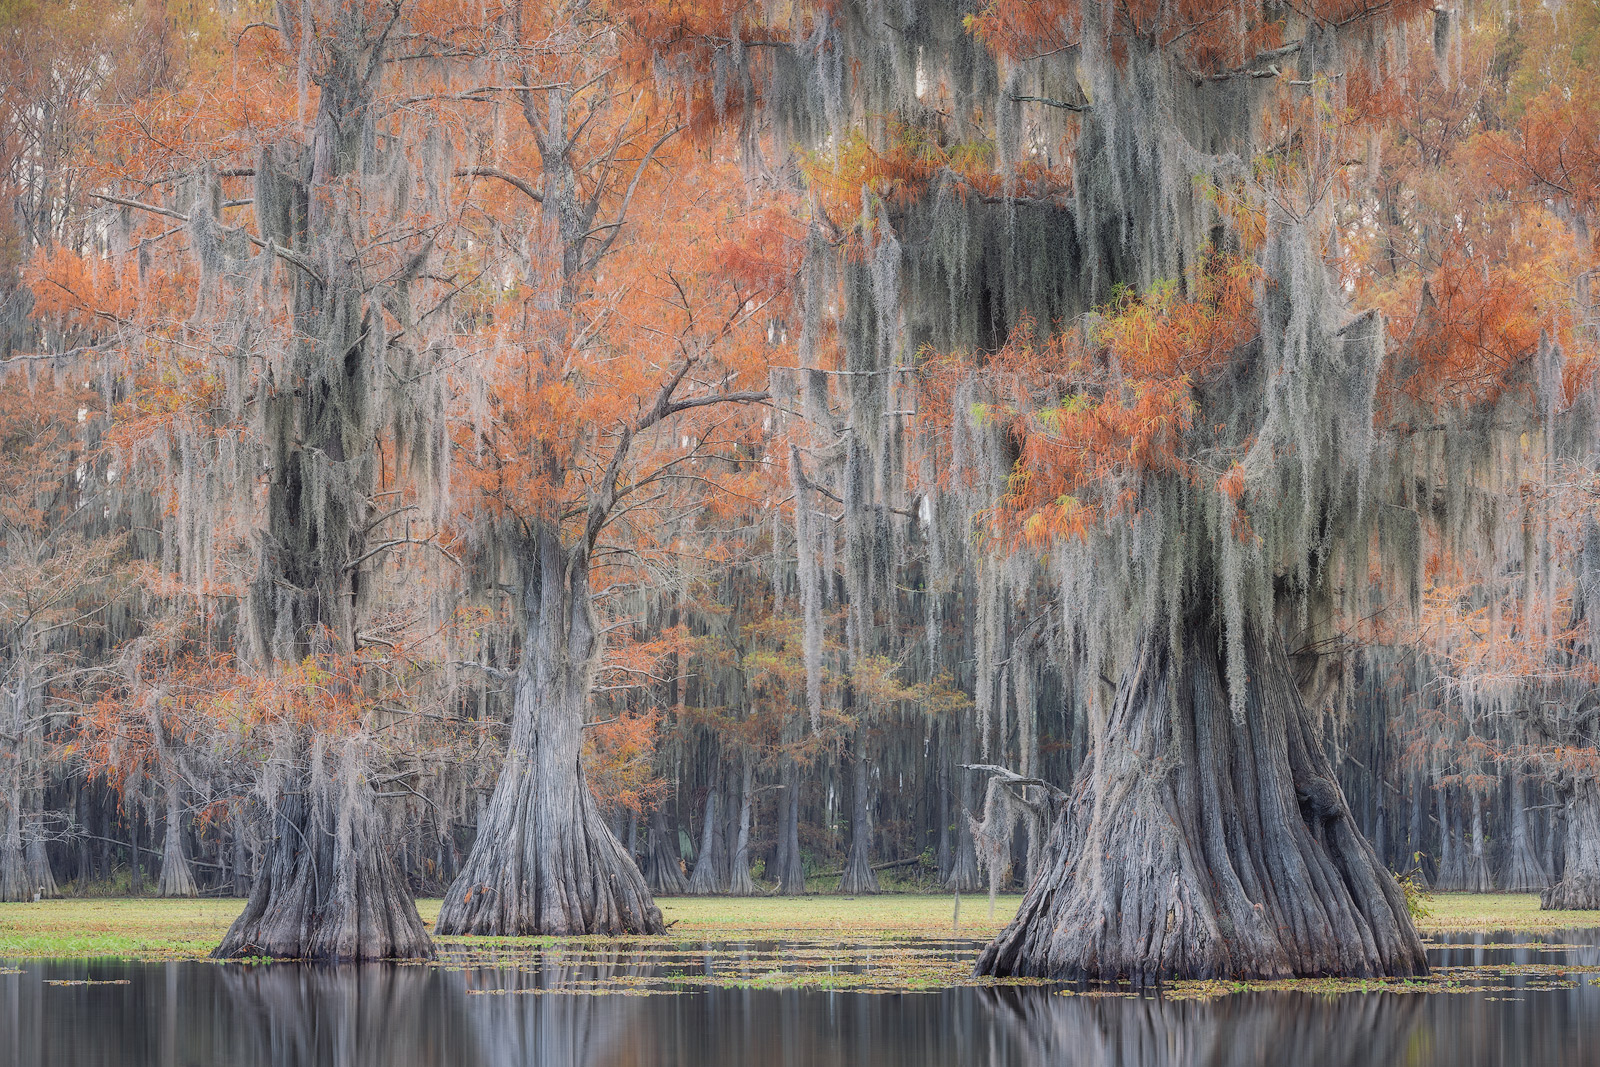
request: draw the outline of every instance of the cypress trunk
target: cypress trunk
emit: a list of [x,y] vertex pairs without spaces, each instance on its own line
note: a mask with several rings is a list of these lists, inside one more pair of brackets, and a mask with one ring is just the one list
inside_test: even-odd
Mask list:
[[1413,879],[1425,886],[1432,884],[1426,867],[1423,802],[1423,784],[1420,776],[1414,775],[1411,782],[1412,790],[1408,839],[1409,854],[1406,858],[1406,869]]
[[1600,909],[1600,782],[1591,776],[1572,780],[1566,800],[1566,826],[1564,867],[1561,880],[1541,893],[1541,908],[1548,910]]
[[607,825],[588,786],[581,760],[581,733],[593,677],[601,651],[590,598],[587,554],[564,549],[555,530],[542,527],[523,548],[522,656],[515,681],[510,742],[495,791],[482,817],[471,853],[447,893],[435,929],[440,934],[520,935],[639,934],[664,932],[661,916],[639,869]]
[[1439,873],[1435,886],[1441,891],[1461,891],[1465,882],[1464,850],[1459,831],[1459,826],[1452,824],[1450,817],[1449,792],[1448,787],[1440,786],[1438,796],[1441,859]]
[[1550,877],[1533,845],[1530,831],[1523,776],[1513,771],[1508,780],[1510,837],[1505,865],[1501,877],[1501,888],[1508,892],[1542,892],[1550,886]]
[[1249,679],[1241,717],[1234,717],[1225,685],[1218,624],[1191,627],[1181,657],[1174,656],[1163,627],[1145,636],[1108,717],[1097,724],[1091,753],[1051,834],[1052,860],[1028,891],[1015,920],[984,950],[977,965],[978,974],[1144,982],[1182,978],[1413,975],[1427,972],[1427,962],[1402,894],[1359,834],[1291,676],[1280,642],[1248,630],[1244,650]]
[[743,763],[736,843],[732,853],[727,893],[737,896],[751,896],[756,894],[756,887],[750,873],[750,860],[749,851],[754,791],[753,780],[754,765],[747,757]]
[[1468,892],[1486,893],[1494,891],[1493,879],[1487,861],[1483,828],[1482,797],[1472,794],[1471,850],[1466,859],[1463,889]]
[[775,857],[774,876],[778,884],[778,892],[783,895],[802,895],[806,889],[805,872],[799,843],[800,795],[801,776],[798,765],[792,758],[785,758],[782,768],[782,790],[778,802],[778,837]]
[[659,808],[651,813],[647,836],[647,850],[645,860],[645,876],[651,892],[656,895],[685,895],[688,891],[688,883],[683,871],[675,834],[668,828],[664,812]]
[[[975,843],[972,837],[970,825],[964,815],[977,807],[974,772],[962,769],[954,771],[959,784],[959,811],[963,814],[947,813],[954,842],[954,852],[950,870],[944,882],[944,888],[956,892],[977,892],[983,884],[978,867]],[[974,739],[977,729],[976,722],[962,721],[960,725],[961,763],[966,766],[975,762],[976,750]]]
[[158,881],[157,895],[163,897],[196,897],[198,893],[187,857],[184,852],[182,840],[182,819],[175,784],[169,782],[167,807],[165,817],[165,838],[163,848],[162,865]]
[[953,865],[951,816],[949,803],[951,792],[948,755],[946,751],[945,736],[941,731],[937,770],[935,775],[937,832],[935,863],[937,876],[941,885],[946,884],[950,877]]
[[142,872],[139,843],[140,839],[141,817],[136,803],[129,817],[130,851],[130,895],[139,896],[142,891]]
[[34,740],[36,757],[32,760],[34,780],[33,788],[27,791],[27,807],[30,817],[26,835],[26,871],[37,899],[58,899],[61,895],[50,861],[45,836],[45,784],[42,759],[44,741],[42,727],[35,726]]
[[252,882],[249,853],[245,842],[243,820],[236,814],[230,819],[232,846],[232,891],[235,896],[247,898],[250,894]]
[[[25,663],[19,661],[16,668],[20,677],[14,690],[0,690],[0,708],[5,712],[0,718],[0,902],[31,901],[36,895],[58,895],[38,833],[37,814],[31,810],[33,794],[28,779],[28,766],[37,743],[29,707],[30,686]],[[40,878],[47,879],[47,885],[41,885]]]
[[876,873],[871,867],[871,847],[872,837],[869,766],[865,750],[865,730],[857,725],[854,737],[851,763],[852,779],[852,802],[851,841],[848,856],[839,886],[839,892],[846,895],[877,894],[880,890]]
[[[3,804],[3,821],[0,825],[0,902],[13,902],[31,900],[33,891],[28,878],[22,827],[20,790],[10,788],[11,783],[7,781],[5,795],[0,800]],[[7,771],[8,777],[14,772]]]
[[706,793],[701,842],[693,871],[689,881],[689,893],[696,895],[714,895],[727,891],[724,876],[722,821],[720,808],[721,796],[714,781]]
[[302,737],[280,763],[291,770],[271,806],[271,822],[265,860],[245,908],[211,956],[218,958],[266,957],[334,961],[354,961],[387,958],[431,958],[435,952],[403,876],[384,840],[383,830],[365,767],[352,743],[346,742],[337,770],[330,773],[323,739]]

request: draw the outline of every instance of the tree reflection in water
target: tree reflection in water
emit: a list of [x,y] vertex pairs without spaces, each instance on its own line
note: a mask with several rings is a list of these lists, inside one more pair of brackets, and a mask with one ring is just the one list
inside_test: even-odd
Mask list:
[[[882,994],[818,990],[680,987],[681,992],[661,992],[670,974],[718,973],[734,959],[725,951],[676,955],[565,947],[462,967],[70,963],[27,962],[0,974],[0,1067],[523,1067],[1065,1067],[1250,1067],[1290,1063],[1298,1067],[1480,1067],[1509,1063],[1585,1067],[1600,1064],[1591,1036],[1600,1025],[1600,991],[1557,950],[1519,950],[1521,966],[1559,964],[1552,972],[1505,972],[1483,990],[1433,994],[1249,993],[1205,1001],[1069,996],[1041,987],[966,988]],[[649,986],[653,995],[627,995],[635,983]]]
[[477,1062],[462,1010],[461,987],[430,968],[378,964],[355,966],[279,964],[255,966],[185,962],[152,964],[34,962],[0,976],[0,1063],[8,1067],[145,1067],[297,1067],[450,1067]]
[[198,1063],[236,1063],[244,1067],[289,1067],[298,1063],[335,1067],[453,1067],[471,1056],[458,983],[442,981],[445,976],[426,966],[374,964],[330,965],[275,964],[253,967],[223,966],[220,984],[233,1022],[229,1032],[212,1035],[218,1043],[215,1057],[199,1050]]
[[1109,996],[1061,996],[1037,988],[1000,988],[980,990],[994,1017],[1019,1052],[1020,1065],[1071,1064],[1075,1067],[1240,1067],[1275,1064],[1351,1067],[1411,1062],[1403,1053],[1415,1047],[1426,998],[1422,995],[1353,994],[1333,998],[1297,993],[1238,994],[1208,1001]]
[[[662,1035],[653,1032],[653,1020],[644,1013],[646,998],[613,991],[630,988],[630,981],[655,978],[660,968],[636,951],[600,948],[591,950],[551,950],[544,954],[537,968],[481,967],[466,970],[468,1009],[478,1054],[484,1065],[538,1065],[542,1067],[595,1067],[655,1063]],[[578,991],[597,989],[612,991],[604,995],[587,995]]]

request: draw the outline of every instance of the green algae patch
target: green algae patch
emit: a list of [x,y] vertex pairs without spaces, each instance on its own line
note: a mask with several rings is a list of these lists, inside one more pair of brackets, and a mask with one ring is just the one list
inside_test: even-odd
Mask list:
[[1372,994],[1474,994],[1516,992],[1532,992],[1576,988],[1585,975],[1600,972],[1600,966],[1547,963],[1500,963],[1483,965],[1436,967],[1430,975],[1418,977],[1353,979],[1343,978],[1307,978],[1245,981],[1215,980],[1176,982],[1162,988],[1164,1000],[1207,1000],[1247,993],[1293,993],[1333,996]]
[[[439,959],[412,963],[460,973],[473,995],[676,994],[711,988],[763,990],[809,989],[876,993],[927,992],[966,986],[1059,985],[1032,980],[998,981],[971,975],[972,962],[984,943],[1014,916],[1020,897],[1001,897],[990,919],[985,896],[963,898],[958,916],[951,896],[886,894],[874,897],[663,898],[658,902],[669,925],[666,935],[615,937],[439,937]],[[117,898],[0,904],[0,960],[113,958],[144,961],[205,959],[245,904],[239,899],[170,900]],[[1590,978],[1585,969],[1552,962],[1440,968],[1423,979],[1301,979],[1278,982],[1194,982],[1170,984],[1159,991],[1115,987],[1057,990],[1069,996],[1205,999],[1251,992],[1299,992],[1325,996],[1473,992],[1496,994],[1562,988]],[[1600,912],[1540,912],[1534,894],[1434,894],[1423,933],[1432,939],[1468,931],[1491,935],[1493,943],[1449,945],[1433,941],[1430,950],[1516,950],[1536,955],[1572,950],[1569,936],[1538,940],[1540,933],[1600,927]],[[439,900],[421,900],[418,911],[429,925],[437,916]],[[1508,939],[1528,933],[1527,943]]]
[[597,944],[591,939],[570,939],[556,945],[509,951],[502,938],[485,945],[481,939],[441,939],[439,957],[428,965],[466,976],[470,992],[515,995],[526,993],[679,993],[711,988],[762,990],[801,989],[874,993],[930,992],[967,985],[993,985],[995,980],[972,977],[971,962],[984,942],[977,939],[889,939],[775,938],[723,941],[671,936],[629,939],[629,945]]

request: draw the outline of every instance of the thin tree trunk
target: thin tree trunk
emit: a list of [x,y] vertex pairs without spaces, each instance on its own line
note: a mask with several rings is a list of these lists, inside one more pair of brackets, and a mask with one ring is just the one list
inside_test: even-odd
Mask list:
[[725,893],[727,886],[724,876],[726,866],[722,857],[724,843],[722,829],[720,789],[714,779],[707,791],[701,842],[694,869],[689,881],[689,893],[696,895],[712,895]]
[[142,892],[142,872],[139,847],[141,819],[138,803],[135,801],[129,814],[130,852],[130,895],[139,896]]
[[865,749],[865,728],[859,725],[855,729],[851,753],[852,796],[851,844],[838,891],[847,895],[875,894],[880,891],[877,875],[871,864],[872,835],[869,765]]
[[754,790],[753,779],[754,765],[747,755],[743,761],[743,765],[736,844],[732,854],[728,893],[737,896],[750,896],[756,894],[756,887],[750,875],[749,848]]
[[1427,972],[1426,958],[1400,891],[1359,833],[1314,733],[1277,636],[1246,633],[1247,685],[1242,716],[1235,718],[1225,685],[1217,623],[1192,627],[1180,658],[1169,649],[1164,625],[1145,637],[1108,716],[1096,725],[1091,753],[1051,834],[1052,863],[1027,893],[1015,919],[979,957],[978,974],[1144,982],[1178,978],[1413,975]]
[[196,897],[198,893],[189,863],[183,849],[181,812],[175,783],[169,782],[165,826],[165,838],[163,846],[162,866],[158,880],[157,895],[161,897]]
[[951,875],[953,863],[953,851],[951,845],[952,832],[950,807],[951,791],[947,726],[940,733],[936,779],[937,801],[936,807],[938,823],[935,862],[937,876],[941,884],[947,883]]
[[[1412,792],[1408,844],[1409,854],[1406,860],[1406,869],[1414,879],[1424,886],[1430,886],[1432,881],[1425,867],[1426,847],[1424,834],[1425,824],[1423,816],[1423,783],[1419,775],[1414,774],[1411,780]],[[1437,874],[1436,868],[1433,874]]]
[[1449,788],[1442,785],[1438,787],[1439,828],[1441,857],[1439,874],[1435,887],[1442,891],[1459,891],[1464,887],[1465,875],[1464,849],[1461,840],[1458,825],[1453,824],[1450,817]]
[[[87,886],[94,878],[94,851],[91,843],[87,836],[82,836],[77,843],[78,860],[74,891],[76,896],[86,896]],[[89,814],[87,791],[79,781],[74,787],[75,798],[74,802],[75,814],[78,827],[86,829],[91,825]]]
[[1572,780],[1568,787],[1565,806],[1566,826],[1564,867],[1561,880],[1541,893],[1541,908],[1548,910],[1579,910],[1600,909],[1600,780],[1588,776]]
[[[943,888],[956,892],[975,892],[984,885],[978,868],[976,850],[969,823],[963,814],[950,813],[951,830],[955,845],[953,860]],[[974,772],[959,769],[954,772],[959,783],[960,812],[970,812],[978,806],[975,788]],[[966,765],[975,763],[977,723],[963,720],[960,725],[961,764]]]
[[778,885],[778,892],[783,895],[803,895],[806,890],[805,872],[799,841],[800,798],[801,776],[797,763],[791,758],[785,757],[782,769],[782,792],[778,802],[779,812],[775,875]]
[[556,530],[544,526],[524,548],[521,618],[523,652],[515,683],[510,740],[501,773],[468,859],[446,894],[435,929],[442,934],[517,935],[642,934],[664,932],[662,917],[638,868],[609,829],[588,786],[581,759],[582,725],[601,652],[591,602],[586,554],[565,549]]
[[1387,811],[1383,802],[1381,778],[1373,786],[1377,808],[1372,846],[1381,866],[1388,869],[1392,866],[1389,860]]
[[244,835],[244,821],[238,813],[234,813],[230,820],[232,844],[232,891],[235,896],[249,898],[252,882],[251,862]]
[[1500,881],[1502,889],[1508,892],[1541,892],[1550,886],[1550,877],[1532,843],[1526,800],[1524,779],[1520,772],[1513,771],[1509,776],[1508,797],[1510,832],[1506,860]]
[[0,770],[5,789],[0,798],[0,862],[0,903],[32,900],[32,888],[29,884],[22,827],[21,792],[15,780],[18,776],[13,767]]
[[651,815],[647,834],[646,877],[650,890],[657,895],[684,895],[688,893],[688,883],[682,868],[676,834],[668,829],[664,812],[658,807]]
[[1474,792],[1471,797],[1472,811],[1471,836],[1471,849],[1467,859],[1464,887],[1468,892],[1485,893],[1494,891],[1493,878],[1487,861],[1483,828],[1482,798]]

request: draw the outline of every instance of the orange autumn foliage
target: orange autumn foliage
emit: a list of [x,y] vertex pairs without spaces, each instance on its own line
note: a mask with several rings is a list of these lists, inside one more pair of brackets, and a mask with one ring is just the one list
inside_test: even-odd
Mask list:
[[[1259,273],[1253,263],[1216,255],[1187,295],[1174,282],[1140,295],[1127,290],[1084,327],[1040,339],[1031,320],[1025,321],[1001,350],[985,357],[977,373],[992,399],[982,402],[980,415],[1003,423],[1018,452],[1003,509],[993,517],[997,532],[1019,528],[1029,545],[1042,546],[1058,536],[1084,537],[1091,525],[1126,508],[1141,478],[1149,474],[1174,474],[1193,479],[1201,475],[1188,456],[1188,437],[1195,411],[1192,389],[1232,359],[1256,331],[1254,299]],[[934,393],[948,406],[950,382],[969,374],[962,360],[935,362]]]

